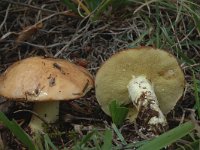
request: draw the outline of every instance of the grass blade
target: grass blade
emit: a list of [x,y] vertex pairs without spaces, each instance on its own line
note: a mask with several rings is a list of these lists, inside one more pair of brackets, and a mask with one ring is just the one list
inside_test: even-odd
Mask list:
[[102,0],[86,0],[83,2],[85,2],[88,7],[89,7],[90,11],[93,11],[100,5],[101,1]]
[[200,103],[199,92],[198,94],[199,89],[197,83],[197,81],[195,77],[194,71],[192,71],[193,73],[193,78],[194,88],[195,102],[195,108],[197,111],[198,118],[200,118]]
[[113,1],[111,0],[103,0],[101,4],[100,3],[96,10],[94,14],[93,19],[96,20],[100,15],[100,14],[106,10],[111,2]]
[[70,9],[74,12],[78,13],[77,8],[77,6],[73,3],[69,1],[71,0],[63,0],[63,2],[68,8],[69,9]]
[[80,150],[84,149],[85,146],[87,142],[89,142],[91,140],[95,133],[95,131],[93,131],[87,134],[88,135],[83,136],[82,140],[80,142],[76,142],[76,143],[73,147],[72,149],[75,150]]
[[163,134],[148,142],[144,145],[138,148],[138,150],[160,150],[160,149],[165,147],[171,144],[177,140],[181,138],[186,135],[194,129],[195,127],[194,123],[190,122],[187,122],[183,124],[165,133],[163,133]]
[[[45,150],[58,150],[55,145],[51,142],[51,140],[47,134],[45,134],[44,137],[45,146]],[[50,145],[51,148],[49,148]]]
[[94,135],[95,131],[93,131],[84,136],[81,142],[80,143],[81,146],[88,142],[88,141],[92,139],[90,138]]
[[17,123],[13,120],[14,121],[10,121],[4,114],[5,113],[0,112],[0,122],[6,126],[16,137],[19,140],[27,147],[28,147],[29,150],[36,150],[36,147],[35,147],[31,138]]
[[182,146],[176,149],[177,150],[199,150],[200,146],[200,140],[197,140],[193,142]]
[[118,129],[115,124],[112,124],[112,127],[115,132],[116,133],[118,137],[121,141],[123,145],[127,145],[127,143],[124,138],[123,136]]
[[142,40],[144,40],[144,37],[149,34],[151,29],[147,30],[149,31],[144,31],[144,33],[141,33],[143,34],[139,36],[134,42],[130,43],[128,47],[131,48],[133,48],[137,46],[141,43]]
[[111,150],[112,148],[112,140],[113,134],[112,136],[112,131],[108,130],[106,130],[105,133],[103,141],[104,144],[102,145],[101,150]]
[[90,15],[91,12],[90,11],[87,7],[88,6],[86,6],[79,0],[77,0],[79,6],[84,10],[87,15]]

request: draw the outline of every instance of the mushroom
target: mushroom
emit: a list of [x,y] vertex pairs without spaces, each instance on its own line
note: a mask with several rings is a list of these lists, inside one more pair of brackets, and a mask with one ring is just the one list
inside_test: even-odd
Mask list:
[[[12,101],[16,101],[35,102],[33,110],[35,112],[48,123],[53,123],[58,119],[59,111],[59,101],[70,100],[79,98],[85,95],[93,86],[93,78],[89,72],[85,69],[81,67],[71,63],[65,60],[49,58],[39,57],[31,57],[17,62],[10,66],[0,77],[0,95]],[[33,116],[29,124],[30,128],[32,129],[33,133],[37,131],[43,131],[43,121],[34,115]]]
[[132,103],[135,107],[131,106],[128,113],[127,118],[130,122],[134,122],[137,117],[138,122],[149,127],[152,131],[156,129],[158,132],[162,131],[167,128],[167,122],[164,114],[167,114],[176,104],[182,95],[184,88],[185,82],[184,75],[175,57],[171,54],[163,50],[149,47],[142,47],[140,48],[130,49],[122,51],[114,55],[104,63],[98,71],[95,80],[96,97],[103,110],[106,114],[110,115],[108,107],[112,100],[116,100],[120,104],[128,104]]

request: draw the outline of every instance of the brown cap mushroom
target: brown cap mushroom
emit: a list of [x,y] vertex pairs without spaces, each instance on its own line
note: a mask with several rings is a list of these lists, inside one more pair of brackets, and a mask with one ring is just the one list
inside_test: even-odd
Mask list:
[[[58,119],[59,105],[59,101],[64,100],[69,100],[82,97],[93,87],[93,78],[91,74],[85,69],[81,67],[71,63],[65,60],[49,58],[39,57],[31,57],[26,59],[19,61],[10,66],[0,77],[0,95],[9,99],[7,100],[20,101],[25,101],[42,102],[40,103],[35,103],[34,111],[42,117],[48,122],[53,122]],[[33,117],[31,121],[30,126],[35,129],[40,129],[42,125],[41,121],[39,121],[37,117]]]
[[[114,55],[104,63],[97,73],[95,81],[96,95],[98,101],[105,113],[109,114],[108,105],[112,100],[116,100],[120,104],[128,104],[132,101],[136,108],[130,108],[128,118],[130,121],[134,121],[136,117],[138,112],[141,113],[142,109],[148,105],[149,112],[145,112],[148,114],[152,110],[156,111],[157,115],[159,113],[161,118],[157,117],[157,121],[161,119],[165,122],[165,120],[162,115],[159,109],[165,114],[172,110],[175,105],[182,95],[184,88],[185,82],[184,75],[175,57],[167,52],[166,51],[149,47],[142,47],[140,48],[130,49],[122,51]],[[149,122],[155,122],[155,117],[151,121],[148,117]],[[151,105],[148,99],[153,99],[152,103]],[[154,107],[154,104],[159,106]],[[144,99],[144,102],[140,101]]]
[[89,90],[93,87],[93,80],[91,75],[85,69],[81,67],[71,63],[65,60],[49,58],[37,57],[32,57],[17,62],[10,66],[0,77],[0,95],[10,99],[18,100],[37,101],[45,101],[68,100],[81,97]]

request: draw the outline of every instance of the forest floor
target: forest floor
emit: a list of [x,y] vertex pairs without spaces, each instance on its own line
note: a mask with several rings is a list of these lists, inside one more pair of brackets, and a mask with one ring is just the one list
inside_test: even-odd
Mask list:
[[[194,77],[199,87],[200,83],[200,29],[199,18],[196,17],[199,6],[193,10],[189,2],[185,1],[179,2],[173,1],[169,4],[165,1],[157,5],[154,3],[144,4],[137,1],[131,6],[112,12],[108,10],[102,14],[98,20],[93,20],[88,17],[83,17],[71,11],[68,11],[66,5],[60,1],[54,0],[42,2],[43,1],[19,1],[2,0],[0,7],[0,72],[4,72],[10,65],[19,60],[33,56],[41,56],[59,58],[68,60],[87,69],[94,77],[102,64],[112,55],[124,49],[142,46],[150,46],[163,49],[175,55],[176,56],[185,75],[186,85],[184,93],[181,99],[176,106],[167,116],[168,121],[170,128],[173,128],[186,120],[190,120],[189,116],[194,113],[195,109],[194,107],[196,98],[194,92]],[[81,140],[83,136],[94,130],[101,132],[111,128],[111,118],[102,111],[95,97],[95,91],[93,88],[85,97],[68,102],[61,102],[60,115],[60,120],[55,124],[59,133],[56,137],[50,136],[53,143],[61,149],[67,148],[71,149],[77,141]],[[31,110],[33,104],[21,102],[10,102],[2,98],[0,105],[0,110],[6,114],[11,119],[15,119],[25,130],[32,114],[29,112],[18,110]],[[126,120],[119,130],[120,130],[127,143],[135,143],[138,141],[146,140],[145,136],[137,131],[134,125]],[[23,145],[2,125],[0,128],[0,138],[4,145],[8,149],[22,149]],[[113,142],[114,145],[120,145],[121,141],[114,135]],[[90,147],[96,145],[93,141],[86,145]]]

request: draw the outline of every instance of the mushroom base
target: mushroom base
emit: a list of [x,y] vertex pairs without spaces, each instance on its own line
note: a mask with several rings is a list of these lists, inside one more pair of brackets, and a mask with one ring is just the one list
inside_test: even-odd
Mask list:
[[43,102],[35,104],[33,110],[36,114],[37,115],[33,115],[29,124],[30,129],[31,127],[32,132],[38,132],[36,131],[43,132],[44,132],[44,123],[52,123],[56,121],[57,119],[58,121],[59,111],[59,102]]
[[137,121],[138,123],[147,127],[151,130],[156,134],[158,134],[162,133],[167,130],[168,126],[166,119],[159,107],[159,104],[152,85],[151,84],[146,78],[145,76],[134,77],[133,75],[133,79],[129,82],[128,87],[129,94],[131,99],[133,103],[136,107],[138,111]]

